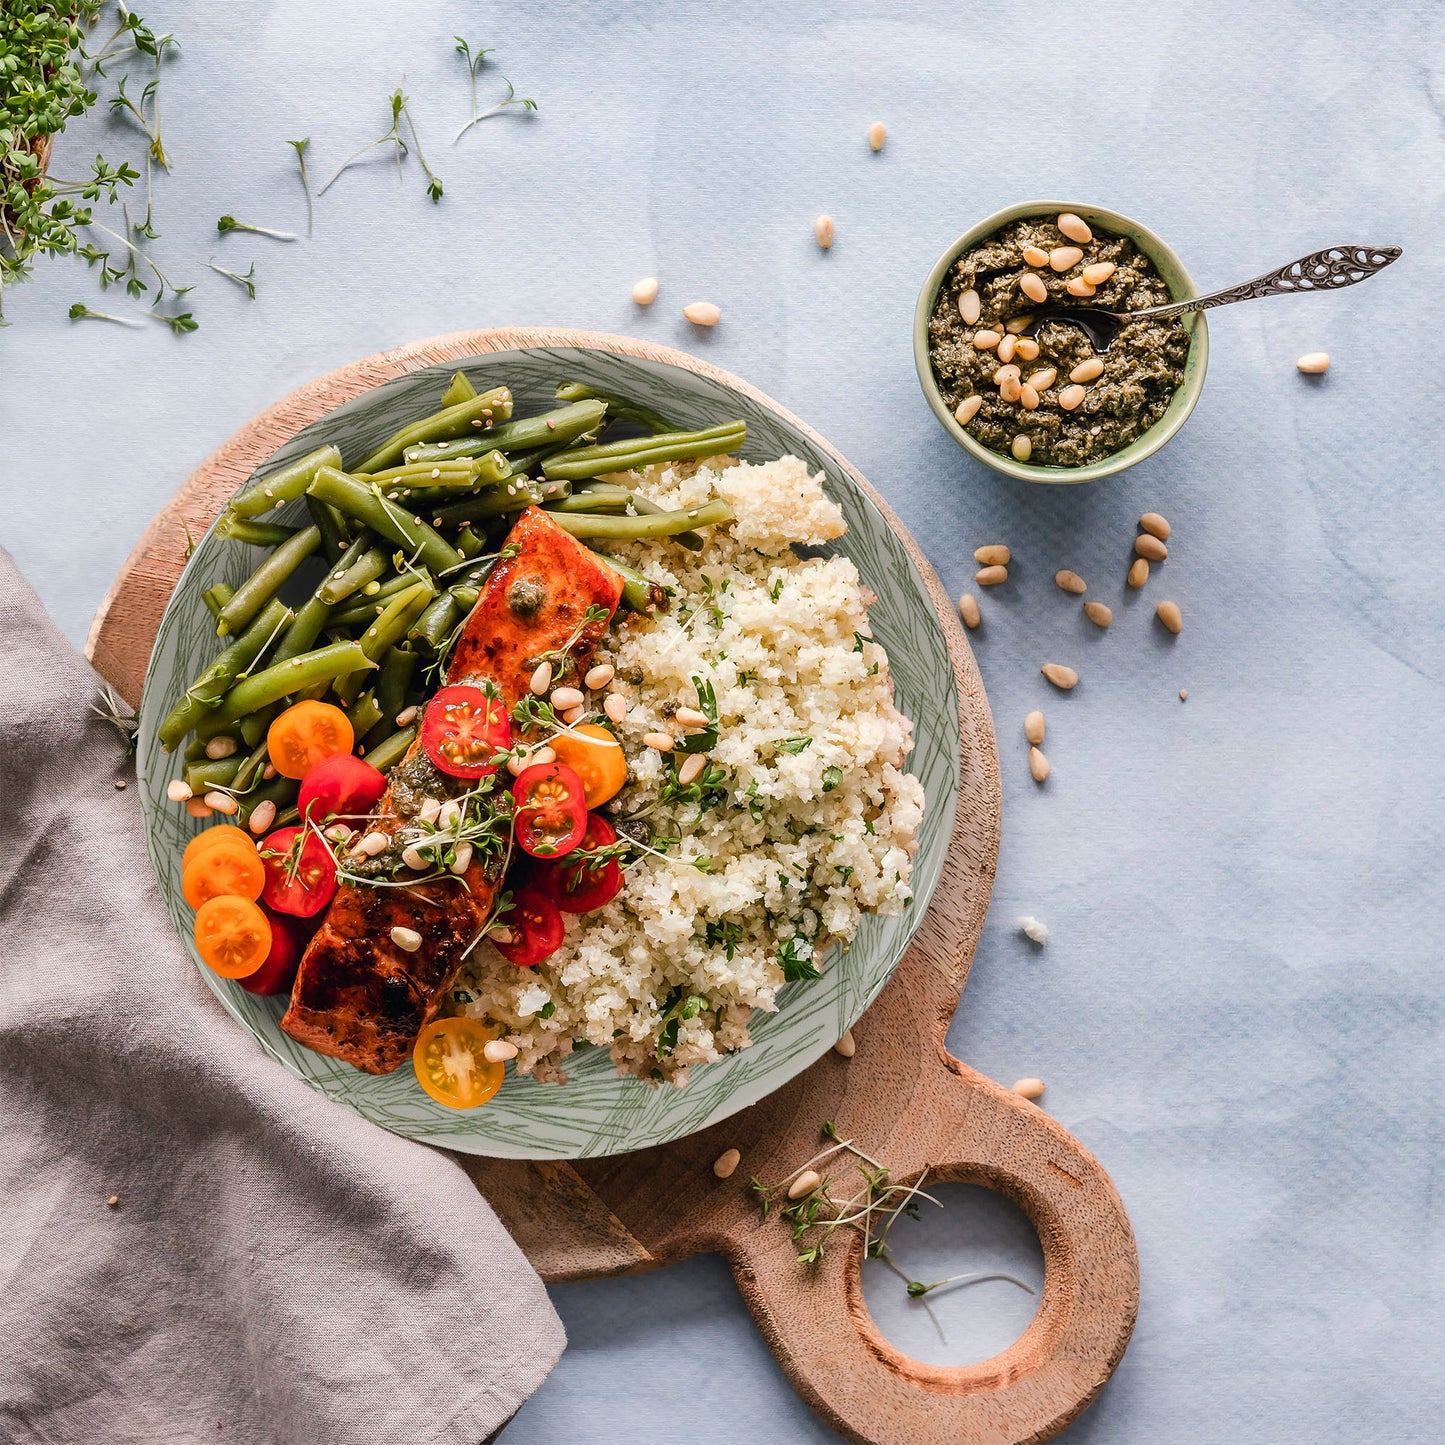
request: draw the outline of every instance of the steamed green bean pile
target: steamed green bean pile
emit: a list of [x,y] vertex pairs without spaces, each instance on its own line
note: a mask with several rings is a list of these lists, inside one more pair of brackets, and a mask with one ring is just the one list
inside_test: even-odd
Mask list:
[[[224,647],[159,726],[158,737],[167,752],[185,745],[186,780],[196,795],[218,790],[234,796],[242,823],[263,801],[275,805],[278,822],[294,820],[297,783],[275,774],[266,760],[266,728],[281,709],[303,698],[326,699],[348,710],[362,755],[384,772],[404,756],[415,735],[414,710],[441,684],[448,655],[502,550],[517,513],[539,505],[562,527],[604,555],[607,542],[664,539],[698,552],[705,547],[703,529],[732,521],[732,509],[722,500],[671,513],[635,493],[633,473],[654,464],[737,451],[747,436],[742,420],[684,432],[649,408],[569,380],[557,385],[558,407],[537,416],[513,417],[513,397],[505,386],[480,392],[458,371],[438,398],[438,409],[348,459],[330,444],[266,474],[235,495],[217,527],[217,535],[268,553],[241,585],[216,584],[202,595]],[[624,576],[623,608],[648,614],[666,603],[661,590],[629,566],[606,558]],[[306,525],[285,525],[278,518],[296,502],[305,503]],[[302,580],[314,557],[326,568],[307,596]],[[608,438],[613,426],[635,433]]]

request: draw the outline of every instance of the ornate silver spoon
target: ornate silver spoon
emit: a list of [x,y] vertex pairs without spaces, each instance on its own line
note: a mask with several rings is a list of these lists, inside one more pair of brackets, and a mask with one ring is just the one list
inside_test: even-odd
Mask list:
[[1052,307],[1036,312],[1022,334],[1033,336],[1044,323],[1059,322],[1077,326],[1088,338],[1096,353],[1106,352],[1124,324],[1140,318],[1166,319],[1197,311],[1272,295],[1334,290],[1353,285],[1377,273],[1402,255],[1401,247],[1338,246],[1313,253],[1256,278],[1200,297],[1130,312],[1114,312],[1088,307]]

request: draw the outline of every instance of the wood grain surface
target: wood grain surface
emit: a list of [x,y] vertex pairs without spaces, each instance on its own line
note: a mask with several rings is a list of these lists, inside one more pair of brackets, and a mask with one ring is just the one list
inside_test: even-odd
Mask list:
[[[715,1251],[727,1258],[754,1319],[789,1379],[817,1413],[850,1440],[882,1445],[1042,1441],[1054,1435],[1092,1401],[1124,1354],[1138,1309],[1139,1277],[1134,1238],[1120,1198],[1098,1161],[1046,1113],[950,1057],[944,1043],[981,931],[997,860],[1001,790],[991,717],[975,662],[948,598],[918,547],[869,483],[819,437],[815,440],[872,499],[901,537],[929,588],[947,640],[958,684],[962,748],[958,809],[947,862],[927,916],[892,980],[855,1029],[856,1057],[830,1054],[766,1100],[698,1134],[648,1151],[571,1164],[461,1158],[460,1162],[548,1282],[604,1277]],[[815,1153],[825,1118],[908,1183],[921,1174],[996,1188],[1021,1207],[1039,1234],[1046,1268],[1041,1301],[1031,1325],[1005,1352],[964,1368],[927,1365],[903,1355],[883,1337],[868,1313],[861,1284],[861,1235],[810,1270],[797,1264],[789,1230],[775,1219],[761,1220],[747,1180],[782,1178]],[[198,537],[256,465],[306,425],[341,403],[402,372],[493,351],[536,346],[583,346],[651,358],[721,380],[789,416],[748,384],[684,353],[629,338],[568,330],[511,329],[451,334],[369,357],[296,390],[248,424],[197,469],[147,531],[99,607],[85,649],[99,671],[133,704],[138,701],[153,638],[185,559],[187,526]],[[716,1180],[710,1165],[729,1146],[742,1150],[742,1163],[731,1180]]]

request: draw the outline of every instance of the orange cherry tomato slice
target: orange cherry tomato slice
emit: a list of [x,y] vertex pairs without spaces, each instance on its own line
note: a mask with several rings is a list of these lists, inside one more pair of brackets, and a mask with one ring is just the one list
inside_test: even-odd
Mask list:
[[235,979],[247,977],[257,971],[266,962],[272,946],[272,928],[263,911],[256,903],[240,897],[218,896],[206,900],[197,910],[194,928],[195,942],[203,962],[220,976]]
[[204,830],[191,839],[184,851],[182,861],[183,872],[197,854],[213,847],[223,841],[231,840],[254,848],[253,838],[243,829],[232,825],[215,825]]
[[587,809],[592,810],[614,797],[626,783],[627,767],[623,751],[613,734],[598,724],[580,723],[569,732],[560,733],[548,740],[558,759],[571,768],[583,781]]
[[421,1029],[412,1056],[414,1071],[421,1086],[431,1098],[451,1109],[470,1109],[485,1103],[498,1091],[504,1079],[504,1064],[486,1060],[483,1051],[486,1044],[495,1038],[495,1032],[478,1021],[461,1017],[437,1018]]
[[253,901],[260,897],[266,878],[266,869],[253,846],[243,847],[230,841],[224,841],[192,857],[191,864],[182,871],[183,895],[190,906],[198,909],[210,899],[226,896]]
[[300,780],[316,765],[337,754],[351,754],[355,740],[353,727],[345,713],[333,705],[314,700],[304,700],[283,711],[271,724],[267,736],[269,760],[284,777]]

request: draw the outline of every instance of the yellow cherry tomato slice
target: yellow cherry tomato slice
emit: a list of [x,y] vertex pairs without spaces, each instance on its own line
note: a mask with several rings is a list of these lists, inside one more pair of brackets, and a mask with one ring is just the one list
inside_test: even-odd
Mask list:
[[487,1043],[496,1037],[495,1032],[478,1021],[461,1017],[435,1019],[423,1027],[413,1051],[412,1060],[417,1079],[429,1097],[451,1109],[469,1109],[487,1102],[501,1086],[504,1076],[504,1064],[486,1060],[483,1051]]
[[300,780],[316,765],[337,754],[351,754],[355,742],[353,726],[345,713],[333,705],[314,700],[304,700],[283,711],[271,724],[267,736],[269,762],[285,777]]
[[214,825],[197,834],[186,846],[182,861],[183,872],[196,855],[211,848],[224,841],[232,840],[250,847],[254,848],[254,841],[244,829],[231,825]]
[[575,726],[570,733],[560,733],[547,741],[558,759],[577,773],[584,785],[586,807],[590,812],[616,795],[626,783],[627,767],[623,751],[610,731],[598,724],[582,723]]
[[257,971],[268,957],[272,944],[272,929],[266,915],[256,903],[240,897],[218,896],[205,901],[197,910],[194,928],[195,942],[203,962],[220,976],[233,979],[247,977]]
[[213,847],[196,854],[182,873],[183,895],[190,906],[198,909],[211,898],[227,896],[253,901],[260,897],[266,878],[265,868],[254,846],[243,846],[225,839]]

